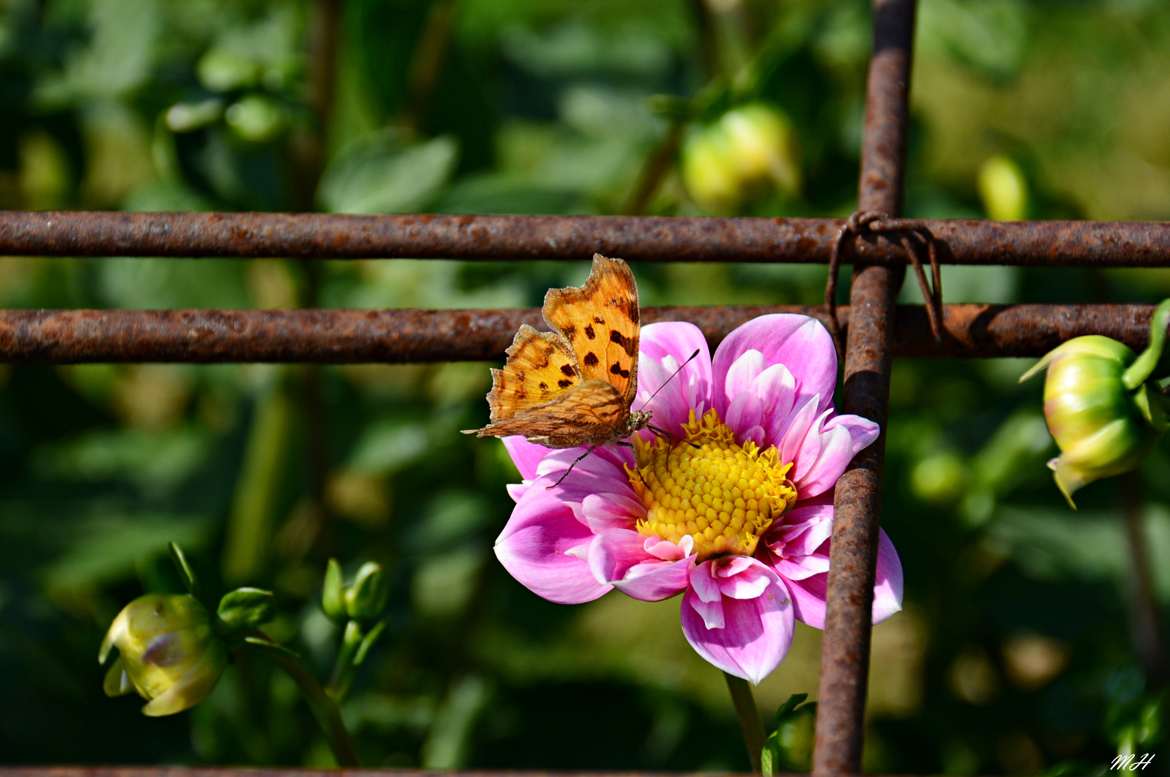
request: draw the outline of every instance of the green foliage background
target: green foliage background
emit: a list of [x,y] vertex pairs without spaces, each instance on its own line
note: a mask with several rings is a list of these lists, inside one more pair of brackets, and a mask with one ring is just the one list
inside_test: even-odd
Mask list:
[[[178,590],[164,553],[167,540],[182,541],[206,580],[275,588],[283,614],[273,634],[299,644],[324,673],[337,637],[315,603],[327,557],[381,560],[393,573],[389,634],[362,672],[346,711],[367,765],[482,768],[739,769],[747,767],[720,676],[689,650],[677,626],[677,601],[648,605],[613,595],[586,607],[560,608],[529,594],[497,565],[490,549],[510,510],[503,484],[516,477],[500,447],[456,434],[485,418],[486,364],[405,367],[177,366],[20,367],[0,370],[0,758],[3,762],[329,764],[329,755],[291,683],[259,666],[237,666],[199,709],[167,720],[141,718],[133,701],[103,699],[96,646],[120,605],[144,591]],[[349,0],[344,3],[333,113],[321,128],[307,102],[309,4],[279,0],[8,0],[0,5],[0,207],[153,210],[318,209],[337,212],[608,213],[628,211],[638,176],[668,129],[646,98],[694,95],[713,78],[736,73],[768,42],[763,92],[789,115],[800,139],[804,190],[751,203],[746,214],[847,215],[854,203],[870,16],[861,0],[762,2],[491,0]],[[1131,637],[1132,577],[1121,515],[1126,494],[1143,495],[1163,616],[1170,596],[1170,485],[1164,476],[1090,486],[1078,514],[1068,511],[1043,465],[1052,450],[1040,414],[1040,386],[1015,384],[1022,362],[898,362],[894,373],[883,520],[906,566],[905,612],[875,629],[867,767],[888,772],[1007,773],[1099,769],[1113,757],[1126,727],[1152,721],[1138,741],[1150,751],[1165,741]],[[1170,219],[1170,9],[1158,1],[926,0],[919,17],[907,213],[921,217],[982,217],[976,171],[994,153],[1014,158],[1031,186],[1031,218]],[[336,262],[310,273],[303,262],[0,259],[0,307],[439,307],[536,305],[547,287],[581,282],[587,267],[550,263]],[[947,301],[1155,301],[1170,292],[1170,273],[946,267]],[[817,303],[823,267],[635,266],[645,304]],[[817,686],[820,634],[802,626],[788,658],[757,692],[765,710]],[[671,167],[644,211],[697,214]],[[804,765],[808,717],[786,740],[792,767]],[[325,141],[319,186],[303,149],[317,137]],[[1164,474],[1168,460],[1158,451],[1147,470]]]

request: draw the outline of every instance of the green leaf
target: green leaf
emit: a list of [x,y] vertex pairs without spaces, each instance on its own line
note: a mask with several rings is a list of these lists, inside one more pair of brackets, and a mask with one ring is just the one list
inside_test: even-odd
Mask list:
[[397,133],[382,132],[353,143],[339,154],[324,172],[318,192],[318,199],[324,209],[334,212],[367,214],[421,211],[434,202],[453,174],[458,156],[456,140],[445,136],[418,143],[409,143]]
[[221,598],[217,608],[217,614],[224,623],[233,629],[240,630],[256,628],[272,620],[275,615],[275,596],[273,592],[262,589],[249,587],[241,587],[229,592]]

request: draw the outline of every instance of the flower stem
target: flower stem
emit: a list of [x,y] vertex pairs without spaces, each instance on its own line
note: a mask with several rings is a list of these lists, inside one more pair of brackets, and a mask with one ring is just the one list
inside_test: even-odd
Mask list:
[[1123,375],[1122,380],[1127,389],[1134,390],[1148,379],[1157,366],[1161,358],[1165,340],[1167,324],[1170,320],[1170,299],[1163,301],[1156,309],[1152,317],[1149,342],[1147,347],[1128,368]]
[[338,765],[342,767],[356,767],[360,766],[352,741],[342,718],[337,704],[316,679],[305,667],[297,654],[281,646],[261,638],[247,637],[242,645],[267,657],[287,673],[296,683],[314,715],[326,738]]
[[750,685],[747,681],[724,672],[724,675],[741,728],[753,772],[757,774],[761,774],[761,756],[765,738],[763,726]]

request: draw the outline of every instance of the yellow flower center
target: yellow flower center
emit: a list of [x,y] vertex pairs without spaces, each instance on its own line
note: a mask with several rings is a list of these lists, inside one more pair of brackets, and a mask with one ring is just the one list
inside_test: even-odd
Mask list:
[[753,555],[760,537],[796,500],[796,489],[786,477],[792,463],[781,463],[775,445],[763,451],[751,440],[738,444],[731,429],[723,423],[713,408],[697,420],[692,409],[681,443],[654,437],[650,442],[634,437],[636,466],[626,469],[629,482],[647,509],[646,517],[636,522],[637,531],[646,536],[655,536],[677,543],[689,534],[699,560],[723,554]]

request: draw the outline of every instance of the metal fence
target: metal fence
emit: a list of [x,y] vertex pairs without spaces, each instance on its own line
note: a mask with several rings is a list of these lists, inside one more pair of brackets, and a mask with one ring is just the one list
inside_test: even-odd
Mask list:
[[[299,214],[0,212],[0,255],[213,257],[499,259],[587,259],[596,251],[637,261],[829,262],[842,219],[762,219],[410,215],[375,217]],[[421,362],[498,359],[519,323],[539,324],[539,310],[432,310],[136,311],[132,310],[0,311],[0,361],[15,363],[142,362]],[[908,259],[896,241],[870,234],[859,237],[849,256],[853,269],[850,304],[839,311],[847,333],[841,410],[874,419],[885,428],[892,357],[987,357],[1039,355],[1072,336],[1102,333],[1136,346],[1144,342],[1152,307],[1133,305],[949,305],[943,308],[941,339],[931,336],[925,307],[893,305]],[[884,436],[858,456],[837,485],[813,772],[825,775],[860,771]],[[1170,267],[1170,224],[1075,222],[1000,223],[965,220],[906,222],[888,218],[887,227],[927,227],[945,264]],[[916,0],[873,0],[874,47],[869,69],[858,208],[896,216],[901,207]],[[797,311],[828,320],[824,307],[648,307],[643,320],[693,320],[713,342],[744,321],[765,312]],[[50,772],[77,776],[86,770],[56,770]]]

